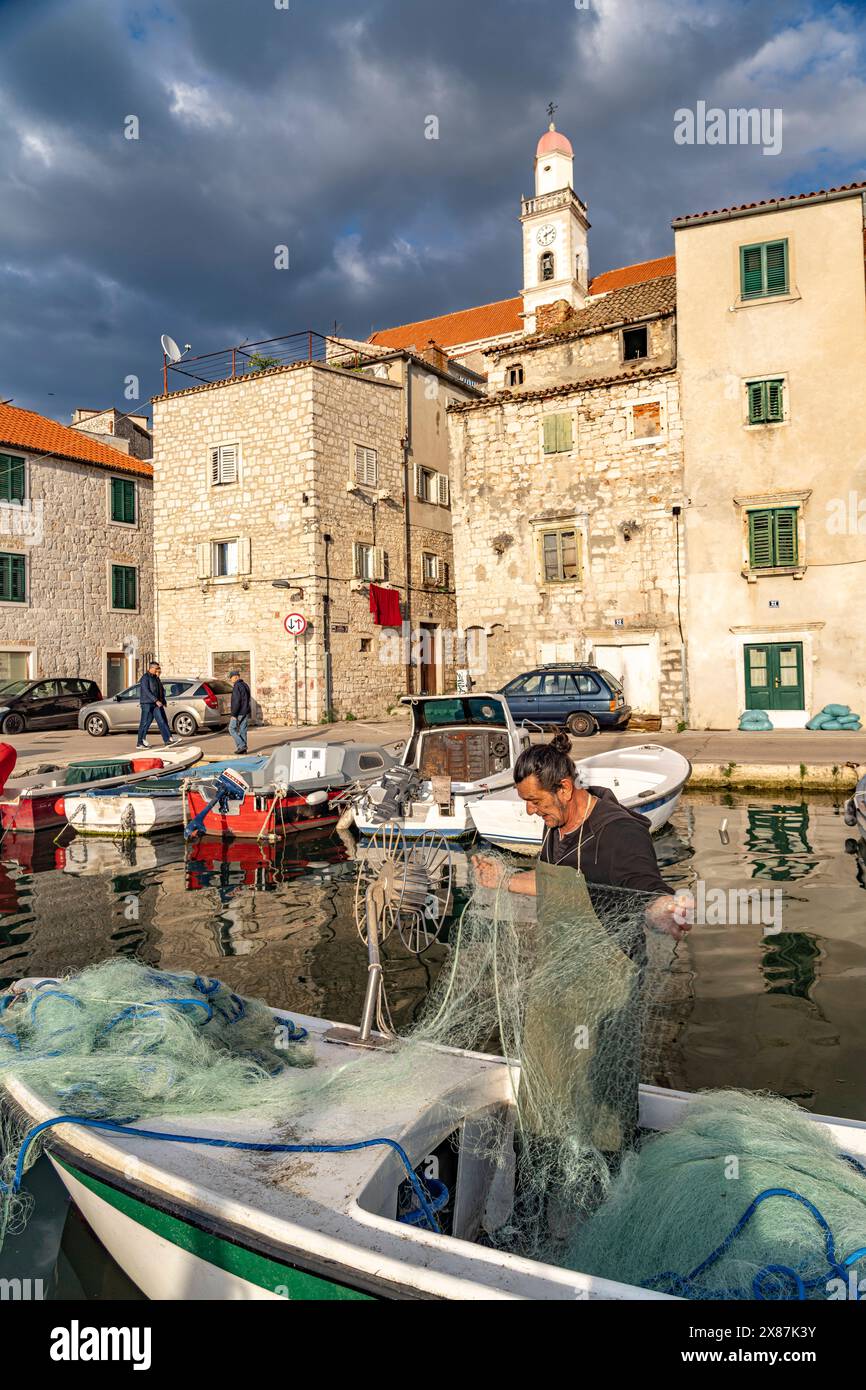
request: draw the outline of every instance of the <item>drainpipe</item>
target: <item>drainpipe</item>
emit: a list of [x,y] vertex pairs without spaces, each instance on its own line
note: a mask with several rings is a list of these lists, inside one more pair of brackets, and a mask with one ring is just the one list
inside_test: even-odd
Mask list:
[[404,523],[404,551],[405,559],[406,593],[405,619],[409,636],[409,643],[405,668],[405,694],[414,694],[414,675],[411,651],[412,614],[411,573],[410,482],[411,422],[411,381],[412,363],[404,358],[405,387],[404,392],[404,432],[402,441],[403,455]]
[[331,718],[333,714],[333,698],[330,632],[330,546],[332,542],[332,535],[325,533],[323,537],[325,549],[325,593],[323,597],[323,633],[325,681],[326,717]]

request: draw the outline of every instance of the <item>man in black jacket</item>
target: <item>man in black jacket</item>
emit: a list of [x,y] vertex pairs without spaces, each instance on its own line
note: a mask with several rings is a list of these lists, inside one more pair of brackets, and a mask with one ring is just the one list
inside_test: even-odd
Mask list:
[[139,688],[141,715],[138,733],[137,750],[148,749],[147,733],[154,718],[166,746],[178,743],[179,739],[173,737],[168,725],[165,712],[166,697],[165,690],[160,678],[161,666],[155,661],[150,663],[147,671],[141,678]]
[[239,671],[235,669],[228,674],[232,685],[231,716],[229,730],[234,740],[236,754],[247,754],[247,733],[251,709],[251,694],[249,686],[243,679]]

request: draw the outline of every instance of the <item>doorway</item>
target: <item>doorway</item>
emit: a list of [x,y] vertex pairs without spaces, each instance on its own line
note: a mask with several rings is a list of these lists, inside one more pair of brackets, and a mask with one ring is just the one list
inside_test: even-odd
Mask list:
[[106,679],[104,695],[108,698],[115,696],[127,687],[128,683],[127,657],[123,651],[118,652],[107,652],[106,657]]
[[805,698],[803,668],[803,647],[801,642],[748,644],[745,648],[745,680],[746,708],[785,711],[802,711],[805,707]]
[[421,623],[419,627],[419,659],[420,695],[435,695],[440,693],[438,677],[439,655],[438,649],[439,633],[439,624]]

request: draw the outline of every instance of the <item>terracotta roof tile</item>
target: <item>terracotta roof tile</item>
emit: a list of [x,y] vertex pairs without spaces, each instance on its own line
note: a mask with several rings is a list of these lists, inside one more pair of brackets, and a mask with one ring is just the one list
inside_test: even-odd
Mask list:
[[811,200],[818,200],[828,196],[856,192],[866,189],[866,182],[857,182],[824,190],[784,196],[687,215],[674,219],[673,226],[678,227],[705,219],[765,209],[771,211],[787,205],[801,203]]
[[557,330],[528,336],[517,343],[487,350],[487,355],[497,357],[504,353],[547,344],[552,340],[575,337],[617,325],[637,321],[655,315],[672,314],[676,308],[676,276],[670,275],[615,290],[574,313]]
[[89,438],[78,431],[31,411],[7,404],[0,404],[0,447],[17,448],[33,454],[56,457],[138,475],[147,478],[153,478],[153,469],[151,463],[136,458]]
[[589,291],[591,295],[597,295],[623,288],[629,285],[646,282],[657,278],[675,275],[675,257],[671,255],[608,271],[597,276],[590,282]]
[[675,377],[676,367],[668,365],[655,367],[636,364],[633,368],[625,367],[620,372],[605,376],[575,380],[558,385],[526,390],[522,389],[514,390],[506,388],[487,396],[474,400],[448,403],[447,410],[449,414],[461,414],[510,403],[519,404],[525,401],[576,395],[589,390],[606,389],[612,386],[629,382],[650,380],[664,376]]

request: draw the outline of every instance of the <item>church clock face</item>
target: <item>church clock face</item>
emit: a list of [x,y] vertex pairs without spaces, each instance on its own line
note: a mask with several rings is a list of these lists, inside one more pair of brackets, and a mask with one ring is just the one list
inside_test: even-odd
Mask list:
[[539,229],[536,235],[538,244],[544,246],[549,246],[556,240],[556,227],[552,224],[546,224]]

